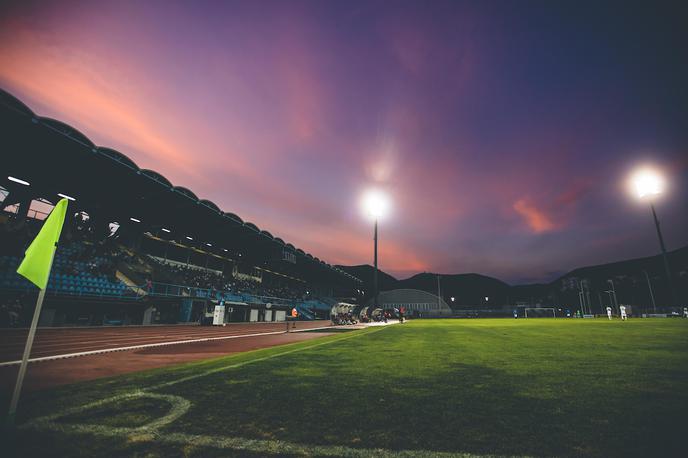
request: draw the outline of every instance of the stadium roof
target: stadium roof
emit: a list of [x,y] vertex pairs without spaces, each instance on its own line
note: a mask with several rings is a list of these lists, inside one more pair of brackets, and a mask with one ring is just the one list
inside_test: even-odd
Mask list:
[[[6,174],[29,182],[31,198],[41,197],[53,203],[59,198],[56,194],[60,193],[77,198],[74,207],[100,219],[136,227],[137,231],[159,232],[164,227],[170,238],[194,240],[243,254],[245,259],[257,262],[268,257],[276,258],[285,249],[293,252],[300,267],[312,273],[329,273],[338,278],[360,282],[361,280],[311,255],[232,213],[223,211],[212,201],[198,198],[194,192],[181,186],[175,186],[163,175],[153,170],[140,169],[137,164],[123,153],[110,148],[97,146],[85,135],[66,123],[37,115],[22,102],[0,88],[0,126],[4,151],[3,168]],[[0,182],[13,195],[27,195],[28,190],[2,176]]]

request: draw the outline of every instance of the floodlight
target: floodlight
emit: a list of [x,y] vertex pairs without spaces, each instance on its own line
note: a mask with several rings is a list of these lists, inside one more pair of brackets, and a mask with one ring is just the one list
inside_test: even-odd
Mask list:
[[130,217],[130,221],[137,223],[140,223],[141,221],[139,219],[132,217]]
[[660,173],[652,169],[645,168],[637,171],[632,175],[631,181],[635,192],[638,198],[643,198],[649,196],[653,196],[661,194],[664,189],[664,180]]
[[60,193],[56,194],[60,197],[64,198],[70,201],[74,201],[77,200],[73,197]]
[[170,230],[166,228],[164,228],[160,229],[164,232],[168,233],[172,232]]
[[386,193],[376,189],[372,189],[365,193],[362,200],[362,204],[365,212],[370,216],[376,219],[382,218],[388,214],[390,207],[390,202]]
[[7,179],[13,182],[27,186],[30,186],[30,183],[26,181],[12,176],[8,176]]

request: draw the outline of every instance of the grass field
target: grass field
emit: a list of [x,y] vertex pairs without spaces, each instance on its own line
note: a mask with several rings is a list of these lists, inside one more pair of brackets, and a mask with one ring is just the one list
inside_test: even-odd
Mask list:
[[320,456],[394,456],[442,456],[442,451],[451,454],[551,456],[679,456],[684,451],[688,409],[688,319],[651,319],[626,321],[542,319],[492,320],[430,320],[344,333],[322,339],[137,374],[68,386],[56,390],[28,395],[22,400],[19,432],[12,438],[16,454],[51,456],[264,456],[271,453]]

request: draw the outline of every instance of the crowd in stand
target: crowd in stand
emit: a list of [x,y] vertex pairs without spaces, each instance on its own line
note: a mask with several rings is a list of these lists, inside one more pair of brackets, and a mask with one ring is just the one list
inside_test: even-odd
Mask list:
[[[277,283],[269,280],[259,281],[236,277],[230,272],[221,273],[215,270],[177,264],[159,262],[149,257],[131,250],[120,244],[117,237],[98,233],[93,227],[88,219],[78,217],[71,220],[72,224],[63,230],[60,243],[61,247],[70,249],[58,250],[63,261],[59,273],[71,276],[86,274],[98,277],[104,277],[113,282],[117,282],[116,274],[118,270],[129,268],[132,281],[143,285],[144,290],[153,291],[154,283],[164,283],[184,286],[190,291],[194,288],[210,292],[211,297],[220,297],[224,293],[240,295],[246,294],[259,297],[298,300],[311,298],[304,283],[285,279]],[[10,218],[0,222],[0,255],[21,257],[25,249],[34,238],[41,226],[41,221],[26,219],[22,220]],[[28,306],[19,296],[7,294],[0,302],[0,320],[2,324],[11,326],[19,324],[22,310]]]
[[146,278],[146,289],[152,286],[152,281],[165,280],[165,282],[197,288],[220,292],[228,292],[234,294],[249,294],[254,296],[269,297],[297,300],[307,297],[305,286],[270,285],[263,282],[253,281],[243,278],[237,278],[230,274],[224,274],[213,270],[156,261],[151,261],[156,263],[156,275],[152,278]]
[[22,325],[20,320],[22,316],[22,312],[24,308],[24,296],[5,298],[1,304],[0,302],[0,327],[18,327]]

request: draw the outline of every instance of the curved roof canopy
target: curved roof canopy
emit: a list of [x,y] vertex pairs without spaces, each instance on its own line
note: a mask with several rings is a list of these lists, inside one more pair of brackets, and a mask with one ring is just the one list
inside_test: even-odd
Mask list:
[[209,200],[205,199],[201,199],[203,200],[200,200],[200,203],[213,210],[219,213],[223,213],[222,212],[218,206],[213,202]]
[[79,131],[71,126],[67,124],[57,120],[51,118],[41,117],[40,122],[81,143],[86,146],[90,148],[95,148],[96,146],[91,140]]
[[244,225],[254,231],[258,233],[260,233],[260,229],[254,224],[250,222],[245,222]]
[[229,212],[223,212],[224,216],[235,221],[243,224],[243,220],[237,215],[233,213]]
[[[0,122],[7,132],[0,140],[5,145],[22,145],[23,154],[10,154],[3,158],[3,168],[31,182],[30,191],[36,196],[55,197],[59,192],[75,196],[78,210],[97,213],[107,220],[125,222],[134,217],[140,220],[137,227],[145,231],[155,227],[169,228],[166,232],[185,235],[199,241],[213,241],[213,245],[254,253],[256,258],[277,259],[274,247],[282,246],[305,256],[301,262],[283,266],[288,270],[296,270],[301,275],[337,275],[359,280],[328,265],[324,269],[313,256],[266,231],[262,231],[253,223],[244,221],[236,214],[222,211],[213,201],[199,200],[195,193],[185,187],[175,186],[163,175],[153,170],[142,169],[128,156],[112,148],[97,146],[81,132],[66,123],[50,118],[37,117],[29,107],[12,95],[0,88]],[[225,221],[217,221],[216,214],[224,215]],[[169,189],[175,192],[155,192],[157,188],[163,190]],[[256,234],[264,236],[257,239]]]
[[149,177],[154,180],[170,188],[174,187],[173,186],[172,183],[168,180],[162,175],[152,170],[145,169],[141,169],[143,170],[140,170],[141,174],[142,174]]
[[174,187],[174,191],[187,197],[192,200],[197,201],[199,200],[197,196],[191,191],[185,187],[177,186],[178,187]]
[[97,151],[103,155],[111,159],[132,169],[138,171],[139,169],[138,165],[126,155],[116,150],[110,148],[104,147],[98,147]]
[[19,112],[30,116],[35,117],[33,111],[26,105],[18,99],[11,94],[1,89],[0,90],[0,101],[7,106]]

